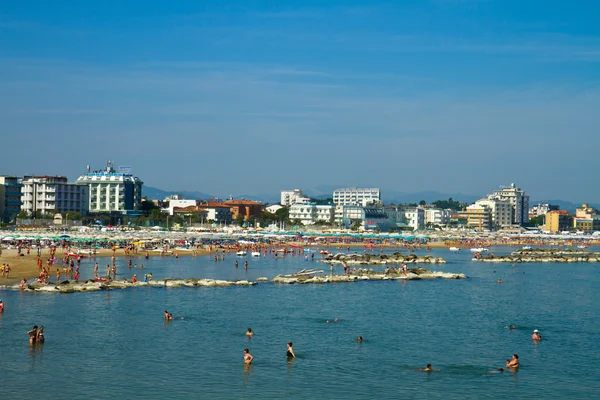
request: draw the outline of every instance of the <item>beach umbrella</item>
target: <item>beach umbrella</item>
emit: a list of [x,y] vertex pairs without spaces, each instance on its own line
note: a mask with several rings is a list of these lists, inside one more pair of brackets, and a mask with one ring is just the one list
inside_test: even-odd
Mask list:
[[1,240],[6,241],[11,241],[15,239],[12,237],[6,237]]
[[70,236],[65,234],[58,237],[62,239],[66,239],[70,238]]

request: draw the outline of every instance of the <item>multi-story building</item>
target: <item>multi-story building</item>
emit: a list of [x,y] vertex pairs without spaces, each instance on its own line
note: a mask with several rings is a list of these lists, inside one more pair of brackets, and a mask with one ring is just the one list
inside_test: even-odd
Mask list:
[[165,198],[164,202],[169,204],[164,208],[161,211],[170,215],[174,215],[175,211],[173,210],[176,208],[184,208],[188,207],[197,206],[200,202],[197,200],[182,199],[179,195],[175,195]]
[[553,210],[546,213],[545,218],[545,224],[543,228],[545,232],[547,231],[555,233],[571,230],[574,226],[573,217],[570,213],[565,210]]
[[447,225],[450,221],[452,214],[452,210],[445,209],[425,208],[424,211],[424,219],[425,225],[429,224],[434,225]]
[[300,220],[305,225],[312,225],[319,222],[329,223],[333,223],[334,219],[335,206],[331,205],[301,204],[295,204],[290,207],[289,214],[289,219],[293,221],[296,220]]
[[281,191],[281,200],[280,204],[283,206],[289,207],[294,204],[299,203],[306,204],[310,203],[310,198],[304,194],[300,189],[296,189],[292,190],[285,190]]
[[529,219],[531,219],[538,216],[544,215],[549,211],[556,210],[560,209],[558,205],[554,205],[547,203],[540,203],[530,208],[529,213]]
[[206,217],[207,221],[211,221],[218,224],[231,224],[233,221],[233,217],[232,212],[230,207],[221,203],[212,202],[209,202],[201,205],[201,207],[208,211]]
[[72,183],[68,183],[67,178],[63,176],[26,176],[22,179],[21,198],[22,202],[21,209],[30,215],[34,215],[38,212],[42,215],[61,213],[76,212],[82,215],[87,215],[89,204],[89,187]]
[[20,212],[21,206],[21,185],[19,182],[19,178],[12,176],[0,176],[0,221],[9,222]]
[[573,228],[578,231],[589,232],[599,230],[600,226],[600,220],[595,220],[591,218],[585,218],[573,217]]
[[529,197],[526,192],[519,188],[514,185],[514,183],[507,187],[503,187],[499,190],[494,191],[492,194],[488,195],[488,199],[495,199],[509,201],[512,205],[513,209],[512,222],[521,225],[529,222]]
[[491,225],[493,229],[500,229],[503,227],[511,226],[513,223],[513,206],[511,202],[507,200],[502,200],[495,198],[489,198],[476,201],[475,204],[481,206],[489,208],[491,212]]
[[425,228],[425,209],[418,207],[416,208],[407,208],[403,210],[407,225],[413,229],[414,231],[421,230]]
[[398,228],[395,218],[395,213],[388,214],[388,211],[382,207],[365,207],[354,205],[347,205],[343,206],[335,206],[335,224],[349,229],[359,223],[360,229],[367,230],[374,230],[387,231]]
[[142,188],[143,182],[137,177],[133,176],[130,172],[130,167],[121,167],[119,172],[115,171],[112,161],[108,161],[105,170],[91,171],[88,165],[88,172],[78,178],[76,183],[80,185],[84,185],[89,187],[89,212],[117,212],[125,214],[132,213],[140,209],[142,198]]
[[245,222],[252,218],[260,218],[264,209],[264,205],[258,202],[247,200],[232,200],[234,199],[223,202],[222,204],[228,206],[231,211],[233,219],[236,220],[240,216],[244,217],[243,218]]
[[574,226],[577,230],[586,231],[600,231],[600,212],[594,208],[589,206],[584,203],[581,208],[576,208],[576,214],[574,218]]
[[588,204],[584,203],[581,208],[576,208],[576,213],[575,217],[579,218],[596,219],[600,219],[600,212],[594,208],[593,207],[589,207]]
[[380,188],[362,188],[350,187],[348,188],[336,189],[333,193],[333,203],[339,206],[352,205],[365,207],[370,204],[375,204],[380,203]]
[[464,210],[457,213],[457,217],[460,219],[466,219],[466,227],[474,229],[484,230],[488,230],[492,228],[492,211],[489,207],[481,205],[474,204],[469,206]]

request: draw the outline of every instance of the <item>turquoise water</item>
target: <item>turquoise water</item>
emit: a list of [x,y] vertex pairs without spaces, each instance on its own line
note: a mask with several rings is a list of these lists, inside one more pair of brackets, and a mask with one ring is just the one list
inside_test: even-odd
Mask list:
[[[598,398],[600,386],[596,370],[600,363],[599,283],[597,264],[535,264],[521,265],[472,263],[467,252],[453,254],[441,249],[430,253],[445,257],[449,263],[432,269],[466,273],[471,278],[464,280],[358,282],[327,285],[286,285],[260,284],[253,287],[203,288],[147,288],[61,295],[0,291],[7,309],[0,318],[0,369],[2,373],[2,398],[20,398],[30,394],[43,399],[116,398],[455,398]],[[226,279],[252,279],[316,267],[328,270],[328,265],[304,260],[299,256],[282,259],[229,256],[218,262],[206,257],[172,259],[135,259],[133,263],[144,263],[147,269],[136,273],[152,272],[155,279],[166,277],[204,277]],[[45,326],[46,344],[30,348],[26,333],[34,324]],[[517,373],[491,374],[513,353],[519,353],[521,366]],[[289,363],[285,357],[287,341],[293,341],[298,358]],[[255,358],[251,368],[243,368],[243,348],[248,347]],[[81,268],[83,278],[91,275],[93,260],[85,260]],[[545,340],[536,345],[531,340],[532,329],[539,329]],[[118,260],[120,276],[131,276],[124,260]],[[166,309],[174,314],[175,320],[165,325],[162,312]],[[417,370],[430,362],[437,371],[428,373]],[[104,272],[108,259],[99,257],[100,271]],[[249,340],[244,334],[251,326],[256,336]],[[247,274],[242,267],[245,259],[250,263]],[[362,344],[354,341],[359,334],[365,338]],[[510,323],[519,326],[515,331],[506,328]],[[338,317],[339,323],[325,322]]]

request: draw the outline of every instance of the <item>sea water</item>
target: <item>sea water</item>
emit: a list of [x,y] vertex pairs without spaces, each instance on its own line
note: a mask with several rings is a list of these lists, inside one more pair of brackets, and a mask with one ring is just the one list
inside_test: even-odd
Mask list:
[[[0,291],[7,310],[0,317],[0,397],[10,399],[32,396],[43,399],[220,398],[438,398],[443,399],[486,398],[599,398],[600,382],[597,378],[600,361],[600,302],[598,264],[492,264],[471,262],[469,252],[452,253],[442,249],[427,253],[448,259],[448,264],[427,266],[435,270],[466,273],[468,280],[383,281],[329,284],[285,285],[261,283],[251,287],[138,288],[62,295]],[[133,264],[144,264],[144,270],[128,268],[124,257],[117,260],[119,279],[152,272],[154,279],[200,277],[223,279],[250,279],[313,268],[329,271],[329,265],[298,256],[253,258],[228,255],[218,263],[209,257],[132,258]],[[30,347],[26,333],[34,324],[45,326],[46,344]],[[105,273],[109,258],[85,259],[81,265],[82,278],[91,277],[94,262],[98,261],[100,273]],[[517,372],[490,373],[503,366],[512,353],[519,354],[521,366]],[[243,349],[247,347],[255,358],[250,368],[243,365]],[[286,343],[292,340],[297,359],[286,360]],[[539,329],[544,340],[536,344],[530,339],[534,329]],[[165,324],[163,310],[172,311],[175,320]],[[251,340],[244,335],[249,326],[256,334]],[[429,362],[433,365],[434,372],[420,371]],[[508,249],[493,249],[498,254],[509,253]],[[364,337],[362,344],[355,341],[359,335]]]

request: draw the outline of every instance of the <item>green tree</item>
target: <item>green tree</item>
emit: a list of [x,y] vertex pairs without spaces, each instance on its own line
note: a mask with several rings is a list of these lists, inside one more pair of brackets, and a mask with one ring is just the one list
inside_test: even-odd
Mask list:
[[529,220],[529,225],[532,226],[540,226],[544,224],[545,222],[545,216],[543,215],[539,215]]
[[420,200],[419,205],[421,206],[425,206],[427,204],[425,200]]

